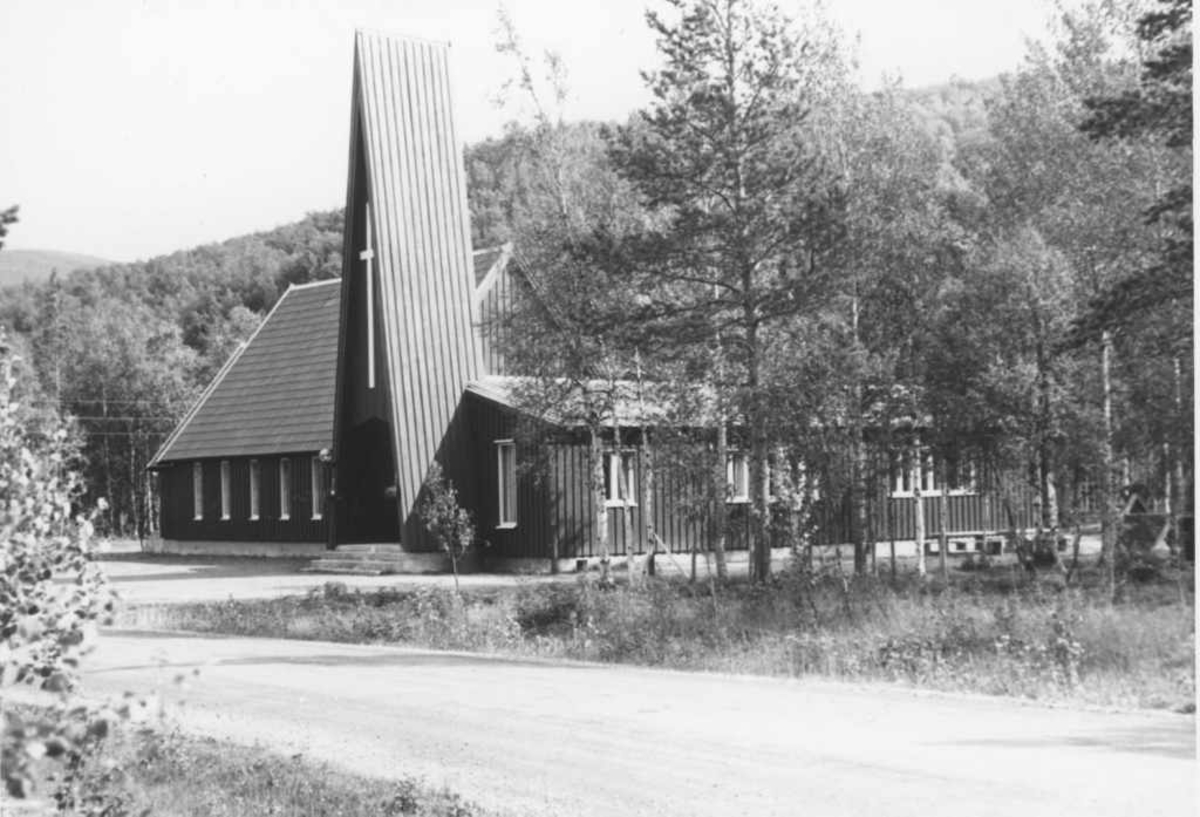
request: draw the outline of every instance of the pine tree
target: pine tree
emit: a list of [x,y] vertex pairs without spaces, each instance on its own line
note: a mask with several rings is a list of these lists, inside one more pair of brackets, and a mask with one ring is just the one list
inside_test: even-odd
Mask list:
[[730,406],[729,419],[745,427],[743,444],[751,467],[752,577],[762,582],[770,573],[767,494],[772,407],[765,398],[764,373],[775,327],[799,314],[812,312],[828,298],[833,268],[827,262],[842,238],[842,194],[814,144],[806,124],[827,72],[835,65],[836,48],[814,36],[807,38],[777,8],[747,0],[671,0],[672,18],[649,11],[646,21],[657,36],[663,67],[645,76],[654,101],[629,125],[612,136],[610,154],[614,167],[638,192],[651,214],[640,232],[616,238],[597,232],[592,248],[607,269],[628,275],[640,297],[626,316],[631,332],[648,334],[661,354],[704,367],[721,400]]

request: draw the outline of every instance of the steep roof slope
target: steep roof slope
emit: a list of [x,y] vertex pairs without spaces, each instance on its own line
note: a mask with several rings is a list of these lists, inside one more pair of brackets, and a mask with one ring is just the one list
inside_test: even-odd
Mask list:
[[340,291],[337,279],[290,287],[245,346],[236,353],[153,460],[151,466],[163,461],[224,456],[262,455],[319,450],[332,444]]

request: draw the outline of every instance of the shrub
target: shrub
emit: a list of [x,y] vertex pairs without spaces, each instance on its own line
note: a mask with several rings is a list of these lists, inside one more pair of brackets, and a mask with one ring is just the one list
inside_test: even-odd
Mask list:
[[[118,712],[71,705],[69,696],[76,683],[79,661],[95,640],[97,623],[113,611],[113,598],[102,575],[92,562],[90,518],[74,514],[72,504],[80,489],[78,475],[69,467],[72,442],[66,426],[55,417],[42,417],[34,424],[20,402],[14,357],[0,332],[0,548],[0,687],[19,683],[58,694],[60,706],[36,716],[5,710],[1,756],[3,782],[9,795],[23,799],[33,792],[32,761],[44,757],[61,763],[68,774],[107,732],[107,720]],[[70,579],[70,583],[53,581],[56,576]]]
[[475,527],[470,513],[459,505],[456,489],[443,475],[441,464],[434,462],[424,483],[425,497],[417,512],[441,550],[449,555],[457,594],[459,589],[458,576],[458,560],[468,552],[475,540]]

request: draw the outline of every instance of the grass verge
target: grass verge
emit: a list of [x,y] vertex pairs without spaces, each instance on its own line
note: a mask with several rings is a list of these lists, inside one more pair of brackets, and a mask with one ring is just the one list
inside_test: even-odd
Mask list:
[[1099,574],[1085,573],[1080,583],[1066,588],[1059,573],[1031,578],[1006,570],[957,574],[949,584],[901,577],[897,582],[785,571],[768,588],[732,583],[722,587],[656,579],[640,587],[600,588],[590,574],[577,583],[465,589],[461,595],[434,587],[353,591],[334,581],[304,597],[141,607],[123,612],[120,625],[239,635],[401,645],[515,655],[556,657],[692,670],[901,683],[929,688],[1098,705],[1195,711],[1194,589],[1191,574],[1176,574],[1171,580],[1126,585],[1117,604],[1099,592]]
[[127,724],[92,746],[65,778],[60,765],[44,761],[37,790],[51,812],[56,799],[62,812],[110,816],[154,814],[175,817],[245,817],[249,815],[291,815],[301,817],[395,817],[408,814],[423,817],[483,817],[490,813],[446,790],[432,788],[413,778],[385,781],[353,775],[297,756],[286,757],[263,750],[206,738],[195,738],[160,729],[137,729]]

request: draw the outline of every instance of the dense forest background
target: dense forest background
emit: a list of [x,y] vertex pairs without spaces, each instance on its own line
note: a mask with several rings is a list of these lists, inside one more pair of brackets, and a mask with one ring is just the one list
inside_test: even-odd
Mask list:
[[[1095,483],[1097,465],[1114,456],[1125,481],[1142,480],[1169,496],[1173,471],[1190,473],[1192,369],[1191,330],[1191,193],[1154,213],[1159,201],[1190,174],[1190,45],[1187,54],[1187,144],[1164,144],[1162,123],[1089,134],[1084,126],[1098,118],[1092,100],[1135,93],[1162,32],[1142,32],[1133,11],[1098,2],[1061,18],[1051,45],[1031,45],[1028,59],[1011,73],[985,82],[956,81],[922,90],[895,86],[817,111],[811,136],[832,169],[826,178],[839,191],[844,247],[830,263],[842,265],[854,290],[830,291],[825,310],[795,325],[833,327],[819,339],[792,330],[786,343],[812,343],[853,379],[814,370],[776,372],[786,382],[812,381],[854,403],[860,421],[889,394],[930,394],[924,411],[1006,427],[1044,486],[1057,478],[1068,491]],[[0,290],[0,323],[28,366],[24,399],[28,411],[70,415],[78,425],[89,500],[107,499],[105,523],[112,533],[145,535],[153,526],[152,482],[144,466],[192,401],[289,286],[340,275],[343,213],[332,209],[274,229],[139,262],[86,268]],[[474,247],[516,240],[532,263],[555,227],[544,215],[548,176],[566,183],[548,194],[567,220],[591,218],[621,197],[596,205],[595,190],[626,189],[613,171],[621,134],[638,131],[636,118],[627,123],[566,122],[544,116],[465,149]],[[1187,242],[1186,291],[1156,292],[1151,278],[1130,277],[1131,271],[1154,270],[1163,242]],[[555,283],[552,258],[542,282],[552,296]],[[1102,409],[1116,416],[1116,426],[1101,431]],[[894,351],[903,348],[910,358],[898,364]]]

